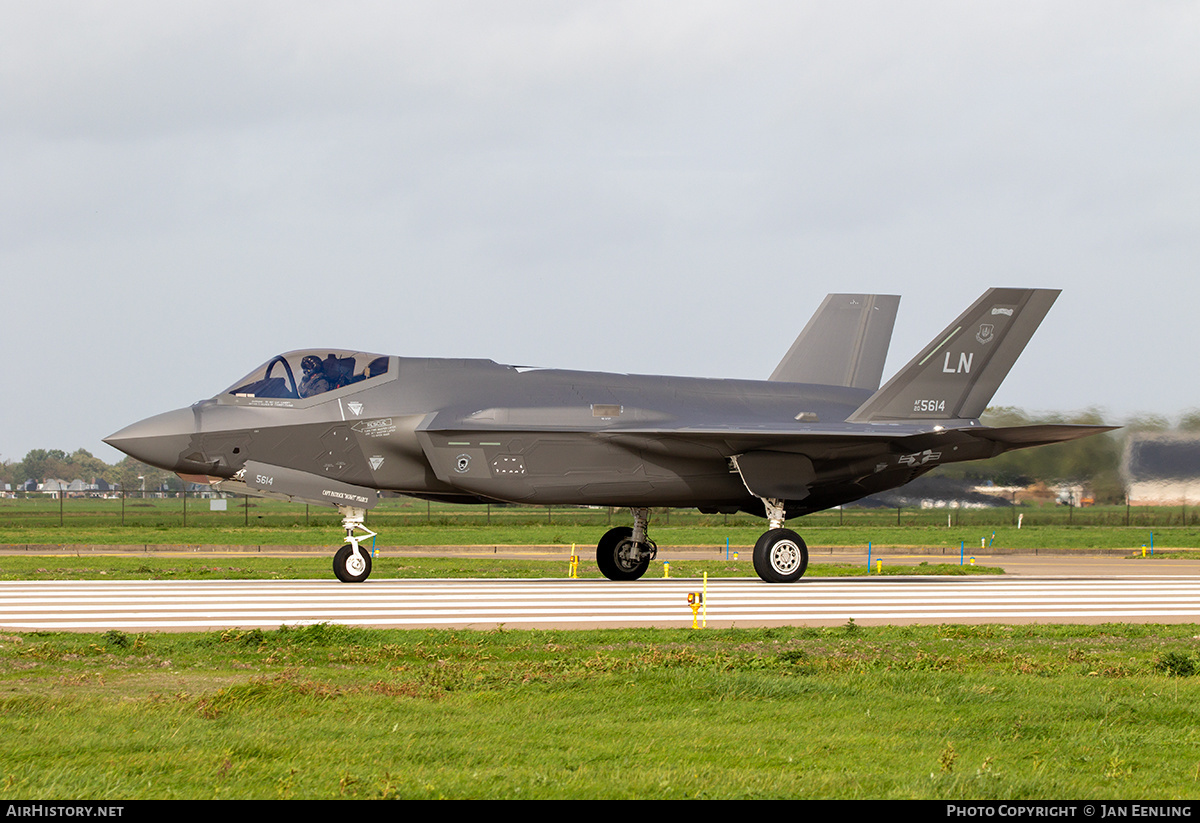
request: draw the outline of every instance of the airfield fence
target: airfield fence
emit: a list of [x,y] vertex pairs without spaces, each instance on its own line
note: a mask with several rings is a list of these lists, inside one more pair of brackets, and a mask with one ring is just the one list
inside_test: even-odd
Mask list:
[[[22,493],[0,500],[0,529],[113,526],[215,528],[288,528],[339,525],[341,518],[334,509],[237,495],[215,496],[210,492],[175,491],[155,493],[134,491],[102,497]],[[929,526],[1016,526],[1019,518],[1025,526],[1094,526],[1175,527],[1200,525],[1200,506],[1093,506],[1089,507],[1018,505],[1006,507],[911,507],[889,508],[852,506],[806,515],[801,522],[805,527]],[[438,503],[403,497],[385,497],[367,515],[367,523],[388,528],[434,524],[443,526],[616,525],[628,523],[628,509],[572,506],[474,505]],[[761,526],[763,519],[746,514],[703,514],[694,509],[658,508],[651,513],[654,526]]]

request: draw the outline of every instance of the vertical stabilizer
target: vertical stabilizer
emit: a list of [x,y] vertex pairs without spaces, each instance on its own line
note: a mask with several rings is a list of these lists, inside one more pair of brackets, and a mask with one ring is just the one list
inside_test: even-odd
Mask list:
[[847,422],[858,423],[898,420],[938,419],[970,419],[979,417],[1059,294],[1059,290],[1039,289],[990,289],[941,333],[883,387],[847,418]]
[[768,379],[772,381],[821,384],[875,390],[879,386],[887,355],[900,297],[893,295],[829,294]]

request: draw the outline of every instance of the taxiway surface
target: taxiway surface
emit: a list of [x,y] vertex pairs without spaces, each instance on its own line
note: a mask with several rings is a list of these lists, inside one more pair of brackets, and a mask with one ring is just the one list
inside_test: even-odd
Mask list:
[[[543,580],[372,580],[358,586],[329,581],[0,581],[0,627],[12,630],[137,631],[266,628],[324,622],[375,627],[506,628],[687,627],[693,624],[687,595],[704,588],[700,579],[645,579],[631,584],[592,580],[547,579]],[[1155,575],[1151,577],[938,577],[808,578],[791,585],[773,585],[749,578],[708,580],[705,609],[699,616],[711,627],[805,625],[839,625],[851,619],[860,624],[963,623],[1004,623],[1200,622],[1200,575]]]

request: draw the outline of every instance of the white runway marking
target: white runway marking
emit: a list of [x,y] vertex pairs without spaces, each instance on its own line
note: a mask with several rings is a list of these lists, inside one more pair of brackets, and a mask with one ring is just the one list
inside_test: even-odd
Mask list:
[[[322,622],[383,627],[505,627],[691,626],[692,615],[686,593],[701,590],[700,579],[649,580],[631,583],[585,580],[376,580],[354,585],[328,581],[228,581],[0,582],[0,627],[17,630],[137,631],[274,627]],[[843,623],[852,618],[858,623],[1200,622],[1200,578],[1064,579],[910,578],[808,579],[792,585],[771,585],[749,579],[709,580],[707,617],[709,626],[824,625]]]

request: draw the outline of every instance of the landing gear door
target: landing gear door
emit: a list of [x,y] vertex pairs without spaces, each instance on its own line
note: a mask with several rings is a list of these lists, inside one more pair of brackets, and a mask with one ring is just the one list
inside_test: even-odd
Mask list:
[[745,453],[735,458],[735,465],[747,489],[757,497],[784,500],[801,500],[808,497],[815,475],[812,462],[806,455],[778,452],[759,451]]

